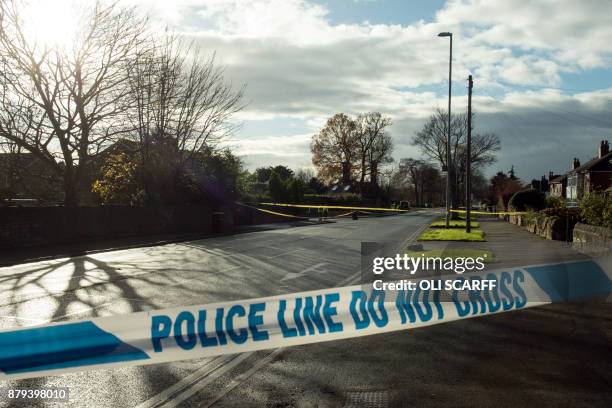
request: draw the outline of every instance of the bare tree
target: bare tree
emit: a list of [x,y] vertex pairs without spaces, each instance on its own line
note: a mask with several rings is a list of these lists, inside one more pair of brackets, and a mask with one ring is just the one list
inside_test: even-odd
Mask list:
[[214,53],[208,57],[203,57],[198,49],[191,44],[185,44],[174,35],[167,35],[162,38],[161,44],[149,53],[140,55],[130,73],[130,84],[135,108],[132,116],[144,162],[150,160],[151,149],[163,147],[170,154],[166,157],[175,170],[180,170],[193,155],[206,149],[213,148],[234,129],[231,120],[232,116],[242,109],[241,99],[243,95],[243,88],[235,91],[225,78],[223,70],[216,65]]
[[360,160],[360,182],[363,183],[366,177],[372,170],[372,163],[375,167],[383,160],[388,159],[385,156],[391,145],[390,138],[387,137],[386,130],[392,123],[390,117],[384,117],[380,112],[368,112],[357,117],[356,124],[356,129],[358,148],[358,152]]
[[298,179],[305,185],[309,183],[311,179],[315,177],[315,175],[314,171],[310,168],[299,168],[296,172],[295,177]]
[[414,195],[413,205],[421,206],[427,203],[437,202],[439,194],[441,196],[440,183],[440,174],[438,170],[428,162],[421,160],[410,158],[405,158],[400,160],[399,167],[395,176],[396,182],[401,183],[407,182],[412,188]]
[[17,0],[0,1],[0,137],[9,140],[46,163],[51,171],[63,179],[64,203],[68,206],[78,205],[88,174],[92,158],[117,135],[126,130],[116,118],[128,109],[130,88],[126,86],[131,63],[145,43],[146,19],[137,18],[133,9],[121,8],[114,3],[107,5],[98,2],[91,8],[84,10],[72,45],[67,47],[42,44],[27,34],[25,27],[24,2]]
[[[438,108],[412,140],[412,144],[419,147],[422,153],[428,158],[439,164],[441,168],[448,168],[448,174],[451,179],[451,192],[453,207],[457,206],[457,193],[462,176],[466,160],[465,147],[467,132],[467,114],[451,115],[451,166],[447,162],[447,153],[448,113]],[[472,135],[471,163],[474,168],[482,167],[494,163],[496,159],[495,153],[501,149],[500,141],[497,135],[490,133]]]
[[[419,147],[424,155],[438,163],[443,167],[447,167],[446,158],[446,145],[448,122],[448,113],[438,108],[424,126],[416,135],[412,140],[412,144]],[[472,134],[472,164],[475,166],[492,164],[496,161],[495,153],[500,150],[501,145],[498,136],[492,133],[480,134]],[[464,149],[467,133],[467,114],[460,114],[451,116],[451,160],[456,163],[465,158]]]
[[414,191],[414,203],[418,206],[423,204],[423,192],[425,184],[425,174],[429,164],[420,160],[411,158],[400,159],[399,169],[398,172],[403,178],[408,180],[413,187]]
[[368,153],[368,164],[371,184],[376,185],[378,184],[378,175],[380,172],[382,166],[393,162],[393,159],[391,155],[394,147],[391,136],[386,134],[380,134],[372,145]]

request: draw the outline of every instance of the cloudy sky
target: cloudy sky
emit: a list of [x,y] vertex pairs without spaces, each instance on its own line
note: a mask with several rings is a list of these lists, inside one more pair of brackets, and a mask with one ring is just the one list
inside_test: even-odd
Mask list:
[[518,176],[528,180],[552,171],[564,173],[575,155],[584,161],[595,156],[599,139],[612,139],[612,53],[612,1],[543,0],[533,1],[488,0],[484,1],[388,0],[131,0],[149,11],[158,22],[194,39],[206,51],[216,51],[218,62],[226,68],[227,77],[237,86],[245,83],[247,108],[240,115],[242,128],[231,143],[244,158],[250,168],[273,164],[285,164],[293,168],[310,167],[309,140],[327,118],[337,112],[353,114],[366,111],[379,111],[392,117],[394,123],[391,131],[396,146],[394,158],[419,157],[419,152],[411,143],[412,137],[436,107],[447,108],[448,39],[436,37],[439,31],[453,31],[453,112],[461,112],[467,109],[466,86],[469,73],[474,76],[475,131],[496,132],[503,142],[498,162],[488,169],[489,174],[515,166]]

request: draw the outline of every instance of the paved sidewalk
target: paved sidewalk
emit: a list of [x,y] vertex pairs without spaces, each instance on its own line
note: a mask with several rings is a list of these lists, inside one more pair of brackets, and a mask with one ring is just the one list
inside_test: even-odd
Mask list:
[[573,249],[570,243],[548,240],[532,233],[521,227],[501,220],[489,218],[479,219],[481,228],[485,233],[486,242],[481,247],[493,251],[496,264],[502,267],[518,265],[528,265],[588,259],[589,257]]
[[515,266],[533,265],[551,263],[558,263],[575,260],[588,259],[589,257],[578,252],[565,242],[548,240],[529,232],[523,228],[492,217],[482,218],[477,219],[480,223],[480,228],[485,234],[486,242],[422,242],[424,249],[443,248],[471,248],[488,250],[493,252],[494,262],[488,264],[491,269]]

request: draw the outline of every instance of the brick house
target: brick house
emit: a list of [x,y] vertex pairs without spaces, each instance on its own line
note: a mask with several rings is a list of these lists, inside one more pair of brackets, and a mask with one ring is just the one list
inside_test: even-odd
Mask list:
[[606,139],[600,142],[597,156],[586,163],[581,165],[579,159],[573,158],[572,169],[567,174],[566,198],[568,207],[577,205],[579,200],[586,194],[597,191],[604,191],[608,189],[612,186],[612,153],[609,148],[609,143]]
[[550,180],[549,183],[550,195],[555,197],[566,198],[567,177],[566,175],[558,175]]
[[0,154],[0,201],[2,204],[11,203],[22,205],[26,205],[42,203],[55,203],[60,202],[63,198],[62,180],[50,165],[31,153],[15,152],[4,152]]

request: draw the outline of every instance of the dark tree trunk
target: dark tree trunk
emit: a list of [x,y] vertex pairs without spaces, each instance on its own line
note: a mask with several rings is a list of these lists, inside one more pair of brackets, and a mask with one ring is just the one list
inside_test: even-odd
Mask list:
[[78,201],[77,186],[73,176],[66,175],[64,179],[64,205],[67,207],[78,207]]
[[362,158],[361,163],[361,174],[360,181],[362,185],[365,181],[366,169],[366,159],[364,158]]
[[64,177],[64,205],[67,207],[77,207],[80,203],[80,184],[83,179],[81,172],[82,172],[82,168],[74,165],[71,163],[66,166]]

